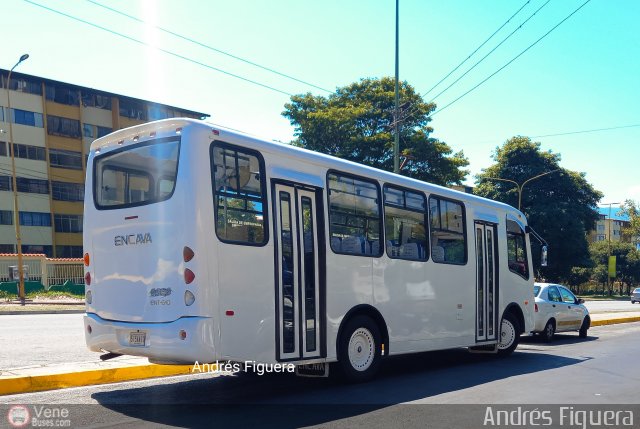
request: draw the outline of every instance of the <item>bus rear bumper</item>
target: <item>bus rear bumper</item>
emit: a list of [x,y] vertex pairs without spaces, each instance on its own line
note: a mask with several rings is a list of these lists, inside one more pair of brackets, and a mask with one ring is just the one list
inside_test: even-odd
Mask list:
[[146,323],[124,322],[106,320],[93,313],[88,313],[84,315],[85,340],[88,348],[93,351],[104,351],[126,355],[147,357],[154,362],[161,363],[192,364],[197,361],[201,363],[216,361],[213,343],[214,338],[213,319],[206,317],[189,317],[181,318],[172,322],[160,323]]

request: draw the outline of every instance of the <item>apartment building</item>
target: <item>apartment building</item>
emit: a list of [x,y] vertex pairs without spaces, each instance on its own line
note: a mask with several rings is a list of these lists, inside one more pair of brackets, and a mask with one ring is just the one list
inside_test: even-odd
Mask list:
[[[589,232],[588,237],[590,242],[605,241],[617,242],[623,240],[622,231],[629,226],[629,218],[624,215],[618,215],[619,207],[598,207],[599,214],[599,218],[596,223],[595,229]],[[631,240],[640,251],[640,237],[636,237]]]
[[[23,253],[43,253],[50,257],[66,258],[82,256],[82,240],[84,185],[87,158],[91,141],[115,130],[150,121],[172,117],[207,118],[207,114],[34,76],[13,72],[8,83],[8,70],[0,69],[0,253],[16,253],[16,242],[11,159],[9,141],[9,120],[12,126],[12,138],[15,150],[15,161],[22,248]],[[11,111],[8,107],[9,95]]]

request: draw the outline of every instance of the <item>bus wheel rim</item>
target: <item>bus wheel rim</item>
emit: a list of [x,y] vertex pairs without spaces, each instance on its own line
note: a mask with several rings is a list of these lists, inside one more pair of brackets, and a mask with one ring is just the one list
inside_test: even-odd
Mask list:
[[368,369],[373,362],[375,355],[375,342],[373,336],[370,331],[364,328],[359,328],[351,335],[348,346],[348,355],[351,366],[358,371],[364,371]]
[[498,345],[499,349],[508,349],[514,342],[516,337],[515,328],[511,322],[505,319],[501,322],[500,341]]

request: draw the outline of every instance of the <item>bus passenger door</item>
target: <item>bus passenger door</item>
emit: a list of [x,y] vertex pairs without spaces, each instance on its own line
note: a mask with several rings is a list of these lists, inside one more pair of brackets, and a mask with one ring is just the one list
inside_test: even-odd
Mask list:
[[498,328],[498,279],[497,270],[498,258],[496,237],[497,239],[497,230],[496,225],[492,223],[475,221],[476,265],[476,342],[492,341],[496,340]]
[[276,322],[277,360],[297,360],[321,357],[327,352],[321,345],[322,321],[321,288],[321,265],[323,261],[324,246],[319,234],[322,229],[321,191],[306,186],[280,183],[274,183],[273,187],[276,277]]

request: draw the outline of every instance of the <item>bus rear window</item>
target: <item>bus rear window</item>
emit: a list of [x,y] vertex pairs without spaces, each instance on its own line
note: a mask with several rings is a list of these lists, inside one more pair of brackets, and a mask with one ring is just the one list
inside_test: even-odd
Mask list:
[[177,172],[180,141],[179,137],[172,137],[167,139],[160,139],[142,144],[113,151],[96,157],[94,172],[94,199],[97,209],[112,209],[149,204],[166,200],[172,196],[175,186]]

